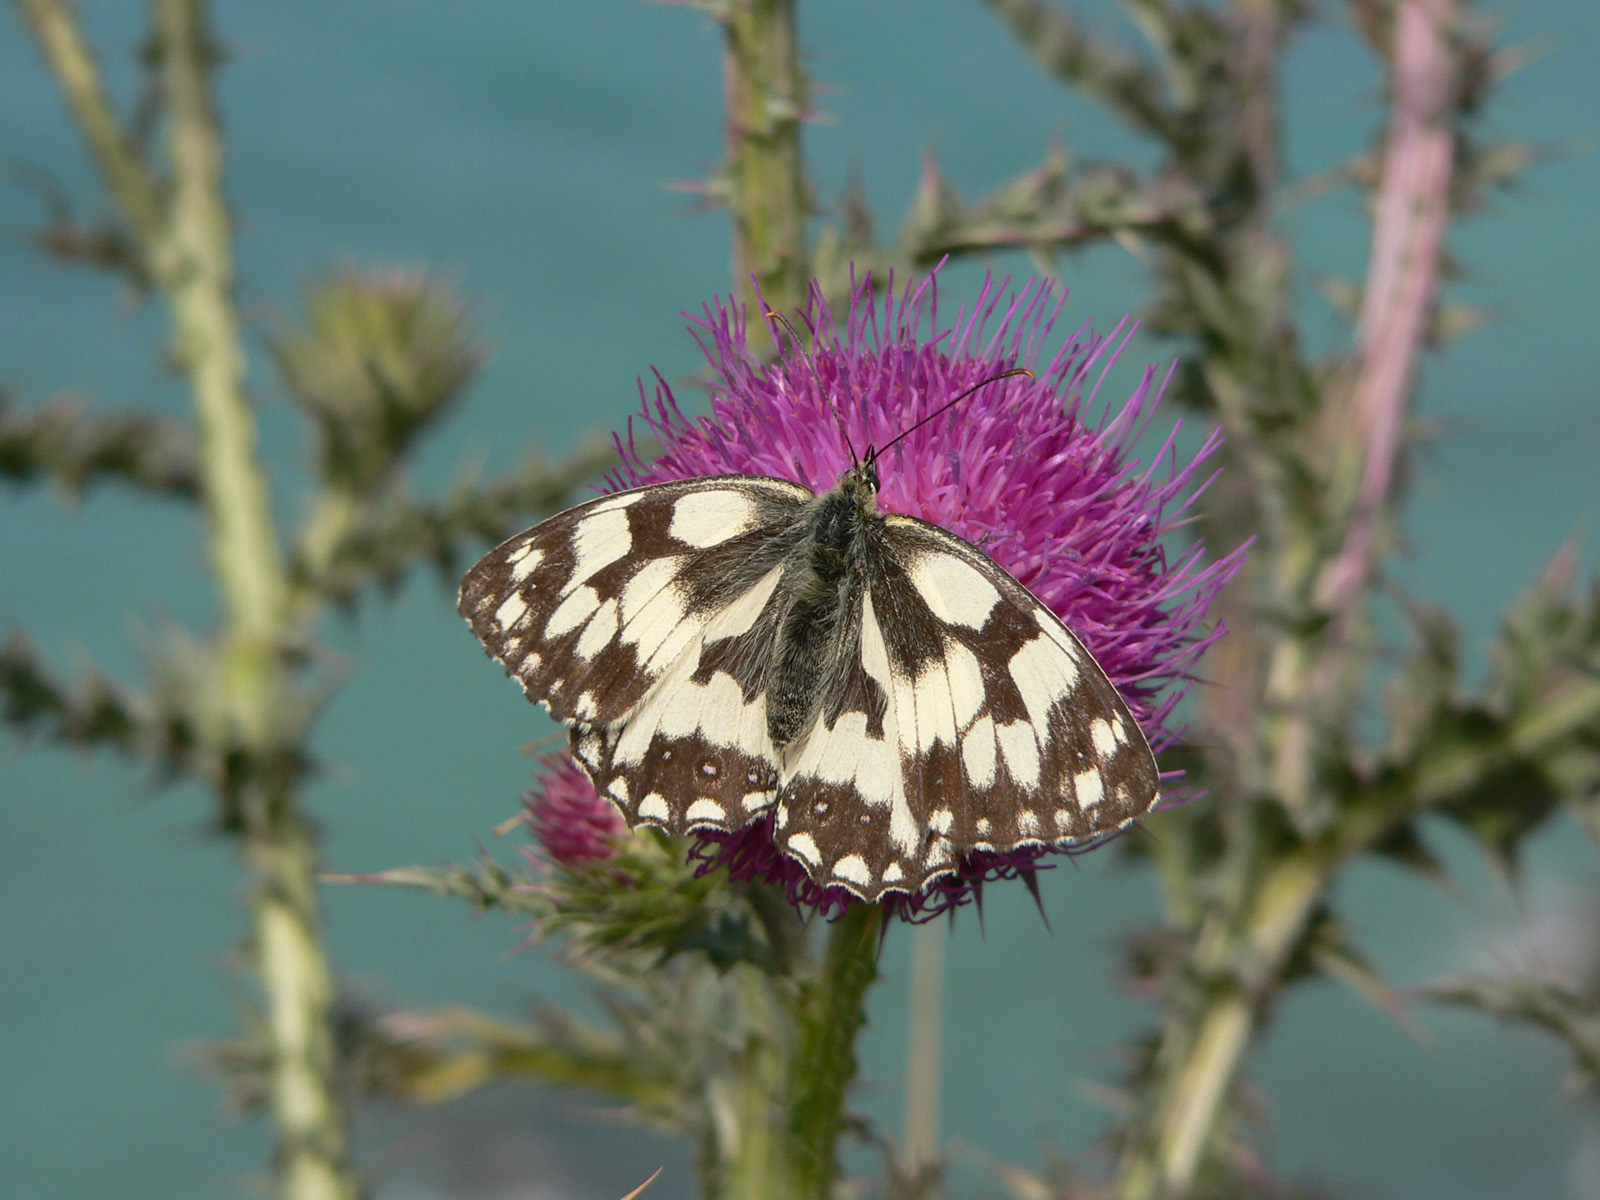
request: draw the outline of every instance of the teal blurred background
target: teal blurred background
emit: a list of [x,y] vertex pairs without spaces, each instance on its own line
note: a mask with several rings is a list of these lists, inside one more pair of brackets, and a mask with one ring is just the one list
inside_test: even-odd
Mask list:
[[[709,20],[680,9],[625,2],[502,5],[218,3],[215,22],[234,59],[221,77],[243,307],[257,334],[292,311],[300,287],[327,266],[402,264],[455,278],[495,351],[463,411],[424,453],[418,486],[442,486],[464,461],[504,469],[532,445],[558,453],[633,411],[641,372],[683,378],[697,360],[678,313],[729,287],[728,223],[661,185],[705,173],[721,155],[720,40]],[[234,1031],[237,1001],[226,962],[244,932],[233,850],[206,834],[207,798],[192,786],[158,790],[115,760],[24,747],[7,737],[0,763],[0,1196],[184,1200],[247,1194],[269,1148],[260,1123],[231,1121],[213,1088],[182,1065],[184,1043]],[[1465,275],[1460,297],[1492,306],[1497,322],[1427,365],[1421,412],[1445,434],[1418,464],[1406,585],[1456,613],[1477,648],[1508,601],[1569,535],[1584,538],[1592,571],[1600,501],[1599,191],[1600,7],[1591,0],[1528,0],[1496,6],[1508,40],[1546,51],[1496,98],[1491,128],[1564,150],[1452,241]],[[1349,993],[1318,984],[1288,1002],[1251,1074],[1271,1115],[1267,1143],[1282,1170],[1375,1200],[1600,1196],[1600,1116],[1561,1097],[1562,1054],[1546,1041],[1471,1017],[1422,1013],[1410,1031]],[[1105,1119],[1085,1083],[1116,1078],[1115,1044],[1150,1017],[1114,980],[1117,938],[1157,912],[1152,881],[1096,854],[1044,879],[1053,937],[1021,894],[993,893],[985,931],[963,918],[949,943],[943,1129],[957,1139],[962,1186],[998,1196],[986,1157],[1036,1164],[1046,1144],[1081,1150]],[[351,672],[317,743],[329,769],[310,795],[334,870],[465,858],[514,808],[529,769],[516,747],[549,729],[479,654],[437,578],[422,576],[327,633]],[[1046,81],[977,3],[814,3],[803,6],[802,32],[827,122],[808,129],[807,149],[822,198],[837,197],[854,162],[887,231],[908,205],[924,146],[970,197],[1037,163],[1053,137],[1083,157],[1153,158],[1111,122]],[[48,211],[29,178],[47,174],[91,217],[104,203],[57,92],[14,11],[0,21],[0,380],[25,404],[71,388],[106,406],[183,413],[187,399],[163,363],[163,315],[90,274],[46,265],[27,242]],[[171,622],[204,628],[215,616],[201,528],[185,510],[103,489],[70,509],[45,488],[0,496],[0,629],[25,628],[62,667],[89,659],[132,679],[140,646]],[[688,1155],[671,1141],[583,1118],[582,1099],[502,1088],[432,1112],[365,1112],[357,1137],[380,1197],[614,1198],[666,1163],[653,1198],[689,1195]],[[1600,870],[1576,826],[1560,822],[1538,838],[1520,901],[1448,830],[1435,833],[1459,874],[1451,895],[1387,867],[1357,867],[1339,897],[1357,937],[1398,986],[1531,953],[1557,963],[1588,951]],[[535,998],[585,1003],[545,951],[521,952],[514,924],[406,893],[336,888],[325,895],[333,958],[357,991],[384,1005],[467,1003],[513,1015]],[[1369,144],[1382,80],[1339,17],[1301,42],[1286,63],[1289,163],[1299,173],[1326,168]],[[1358,279],[1365,265],[1360,199],[1344,192],[1285,218],[1303,250],[1305,309],[1313,336],[1332,344],[1343,326],[1316,294],[1317,273]],[[909,939],[894,933],[864,1041],[860,1106],[899,1133]],[[1113,322],[1143,299],[1138,265],[1111,249],[1063,262],[1071,320]],[[258,357],[252,377],[283,516],[297,516],[304,435]],[[143,6],[80,4],[120,99],[130,100]],[[946,277],[948,299],[970,294],[982,268],[964,265]],[[1090,6],[1093,24],[1132,38],[1112,8]],[[1120,376],[1171,350],[1141,342]]]

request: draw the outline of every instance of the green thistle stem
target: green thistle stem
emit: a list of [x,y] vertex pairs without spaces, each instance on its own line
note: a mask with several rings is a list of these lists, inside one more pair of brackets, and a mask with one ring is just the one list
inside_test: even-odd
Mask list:
[[316,853],[306,825],[289,802],[270,817],[253,823],[244,851],[253,877],[251,903],[254,926],[253,962],[266,998],[267,1028],[271,1039],[270,1100],[278,1135],[279,1194],[286,1200],[353,1200],[359,1192],[348,1164],[344,1114],[334,1086],[334,1051],[330,1022],[332,981],[324,950],[318,938],[318,912],[315,893]]
[[775,1119],[774,1100],[782,1095],[784,1071],[781,1039],[772,1035],[783,1025],[783,1011],[775,1001],[767,980],[753,969],[745,968],[741,991],[745,1018],[750,1026],[743,1053],[728,1084],[730,1119],[720,1131],[722,1164],[715,1174],[706,1173],[707,1200],[720,1196],[733,1200],[774,1194],[774,1183],[781,1171],[779,1124]]
[[1165,1080],[1151,1140],[1124,1164],[1120,1193],[1122,1200],[1147,1200],[1187,1192],[1214,1136],[1219,1115],[1237,1077],[1260,1015],[1257,997],[1282,970],[1344,857],[1338,850],[1322,853],[1312,850],[1277,862],[1256,890],[1241,935],[1213,937],[1204,942],[1196,973],[1230,981],[1217,989],[1193,1022],[1169,1027],[1161,1050]]
[[224,782],[223,807],[239,815],[252,885],[253,963],[262,989],[271,1054],[269,1096],[279,1140],[279,1193],[287,1200],[352,1200],[359,1193],[347,1163],[345,1119],[334,1085],[330,971],[318,935],[314,838],[296,803],[293,743],[302,735],[283,649],[288,638],[288,585],[257,449],[255,419],[244,392],[246,358],[232,293],[231,226],[222,187],[223,149],[210,79],[216,56],[203,0],[156,0],[153,10],[169,124],[170,182],[163,188],[111,110],[98,69],[69,8],[59,0],[18,0],[85,134],[111,194],[136,237],[149,274],[168,301],[173,319],[175,356],[189,380],[197,414],[201,488],[211,529],[211,551],[224,602],[222,701],[228,741],[245,752],[238,774]]
[[84,41],[72,10],[61,0],[17,0],[61,86],[115,200],[149,256],[162,239],[162,220],[159,187],[131,140],[125,135],[109,104],[98,66]]
[[837,1168],[836,1144],[842,1127],[845,1094],[856,1073],[855,1040],[864,1020],[864,1006],[868,989],[875,979],[883,916],[877,905],[855,904],[830,928],[824,958],[816,974],[802,986],[797,999],[795,1017],[797,1035],[789,1067],[786,1102],[787,1126],[786,1200],[828,1200]]
[[171,123],[172,193],[169,237],[175,268],[164,281],[175,317],[178,356],[191,380],[199,421],[205,497],[213,528],[213,554],[227,609],[227,693],[232,718],[258,760],[243,793],[245,858],[253,876],[254,964],[263,990],[272,1051],[269,1097],[279,1135],[280,1194],[293,1200],[346,1200],[357,1192],[347,1164],[344,1114],[333,1087],[332,981],[318,933],[315,848],[286,772],[278,768],[292,733],[287,715],[293,686],[282,658],[288,589],[257,450],[254,415],[243,392],[245,357],[232,295],[231,229],[222,189],[223,150],[209,77],[214,55],[204,5],[197,0],[160,0],[155,9]]
[[282,658],[288,589],[256,446],[255,418],[244,394],[245,357],[232,295],[231,229],[222,189],[223,150],[210,82],[213,54],[206,11],[200,0],[160,0],[155,9],[171,123],[172,192],[169,239],[175,268],[163,282],[174,312],[178,356],[191,380],[199,421],[203,474],[215,565],[226,603],[227,696],[232,718],[257,759],[243,791],[245,858],[253,876],[254,964],[263,989],[272,1049],[270,1098],[279,1134],[280,1194],[293,1200],[345,1200],[357,1193],[346,1162],[345,1120],[333,1087],[332,982],[318,934],[315,849],[286,772],[279,769],[289,737],[292,683]]
[[724,14],[728,145],[728,202],[734,221],[734,284],[750,312],[755,313],[754,276],[768,305],[785,312],[798,308],[806,294],[811,269],[805,238],[808,207],[800,144],[800,124],[805,105],[805,81],[799,66],[794,0],[729,0]]
[[[845,1093],[855,1074],[854,1040],[862,1023],[865,994],[875,976],[880,913],[876,906],[856,905],[831,927],[823,963],[799,988],[794,1001],[794,1034],[784,1063],[765,1045],[752,1044],[736,1085],[735,1126],[722,1140],[730,1195],[769,1195],[787,1200],[825,1200],[832,1188]],[[727,126],[726,199],[734,225],[733,272],[736,291],[748,312],[757,317],[757,287],[764,302],[781,312],[794,312],[804,300],[812,268],[805,235],[809,210],[800,135],[806,100],[796,32],[796,0],[727,0],[719,13],[724,27]],[[783,1133],[774,1138],[769,1128],[775,1116]],[[782,1113],[772,1112],[776,1101],[783,1101]]]

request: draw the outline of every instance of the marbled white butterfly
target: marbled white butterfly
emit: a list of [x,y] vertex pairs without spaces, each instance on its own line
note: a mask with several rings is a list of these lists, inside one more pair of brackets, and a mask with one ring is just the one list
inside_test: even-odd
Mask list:
[[569,730],[573,755],[633,827],[651,824],[679,836],[698,829],[733,831],[772,813],[774,841],[818,882],[874,901],[889,892],[915,892],[954,869],[963,852],[1078,843],[1102,836],[1149,812],[1158,795],[1158,769],[1144,734],[1100,666],[1054,614],[978,548],[931,523],[878,510],[878,454],[871,450],[824,495],[775,478],[729,475],[654,484],[588,501],[504,542],[473,567],[462,584],[459,610],[493,657]]

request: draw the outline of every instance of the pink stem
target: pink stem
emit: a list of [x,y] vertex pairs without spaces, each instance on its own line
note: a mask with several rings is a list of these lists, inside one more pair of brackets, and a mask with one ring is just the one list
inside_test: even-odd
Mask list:
[[1345,545],[1320,582],[1318,600],[1343,621],[1371,574],[1372,545],[1378,520],[1391,491],[1411,383],[1428,322],[1449,215],[1448,199],[1455,145],[1453,112],[1458,96],[1457,68],[1448,37],[1457,16],[1456,0],[1402,0],[1396,17],[1393,109],[1378,194],[1368,281],[1358,322],[1358,366],[1351,413],[1357,437],[1364,433],[1367,454],[1357,505]]

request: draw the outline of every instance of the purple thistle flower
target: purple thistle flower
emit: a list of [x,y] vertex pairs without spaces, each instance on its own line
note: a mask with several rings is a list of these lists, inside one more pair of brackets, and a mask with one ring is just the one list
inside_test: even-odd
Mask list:
[[528,823],[548,859],[568,867],[578,867],[613,857],[616,851],[616,840],[628,832],[627,824],[614,804],[600,797],[589,777],[565,751],[539,756],[541,770],[533,788],[524,795],[524,809]]
[[[884,446],[963,391],[1014,366],[1036,372],[991,383],[900,441],[880,461],[880,507],[931,521],[981,548],[1059,616],[1101,664],[1158,752],[1177,737],[1169,722],[1199,656],[1223,631],[1201,625],[1210,603],[1241,565],[1242,549],[1208,566],[1198,543],[1170,563],[1162,541],[1208,483],[1196,474],[1221,443],[1215,432],[1181,468],[1175,454],[1176,425],[1147,468],[1131,456],[1154,413],[1166,381],[1148,367],[1127,402],[1094,411],[1096,390],[1127,341],[1080,329],[1040,367],[1041,348],[1063,303],[1047,282],[1002,299],[1005,284],[986,280],[975,303],[941,327],[933,275],[897,294],[892,284],[880,296],[869,278],[853,281],[849,313],[839,322],[815,286],[801,319],[815,342],[804,354],[778,329],[781,356],[769,364],[750,352],[745,317],[714,300],[692,329],[713,373],[711,416],[688,420],[659,373],[653,402],[641,392],[644,422],[663,450],[648,463],[633,450],[632,425],[615,489],[718,474],[758,474],[793,480],[819,492],[829,490],[869,445]],[[725,865],[736,879],[764,878],[785,886],[793,903],[839,911],[857,898],[840,888],[823,888],[774,844],[771,816],[736,832],[701,832],[692,853],[706,870]],[[1031,872],[1049,848],[1027,847],[1004,853],[974,852],[922,894],[896,898],[903,916],[920,920],[968,900],[985,880]]]

